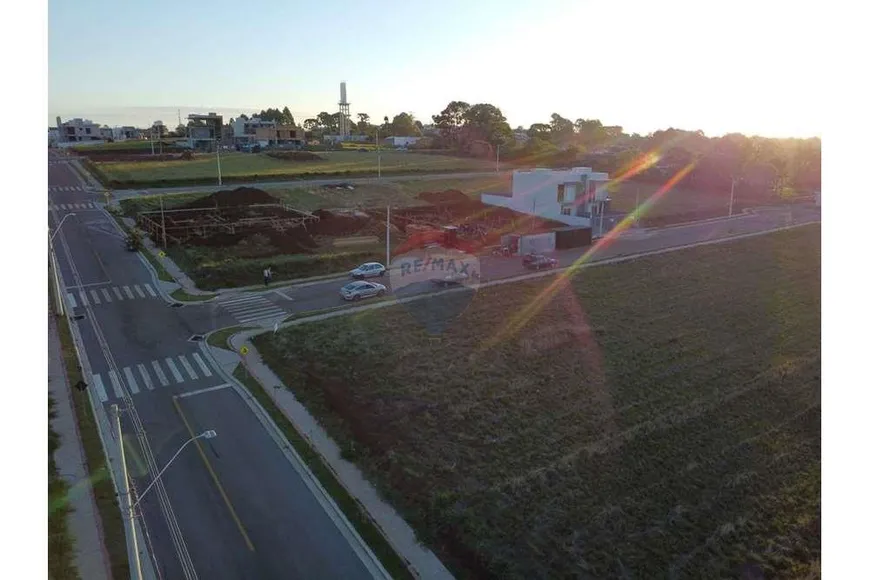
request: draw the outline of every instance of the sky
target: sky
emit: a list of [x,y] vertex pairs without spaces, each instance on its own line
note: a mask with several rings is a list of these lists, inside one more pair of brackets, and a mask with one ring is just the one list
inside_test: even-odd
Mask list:
[[591,118],[641,134],[672,127],[718,135],[731,132],[776,137],[821,136],[822,83],[806,72],[823,68],[814,38],[813,4],[773,0],[714,3],[666,0],[655,2],[620,0],[443,0],[437,2],[380,0],[297,1],[157,0],[132,3],[109,0],[48,0],[48,124],[55,125],[55,116],[88,118],[102,124],[146,126],[159,119],[172,128],[190,112],[219,112],[227,117],[288,105],[298,123],[323,111],[338,111],[339,83],[346,80],[351,114],[366,112],[375,120],[405,111],[427,123],[452,100],[496,104],[514,127],[547,121],[554,112],[570,119]]

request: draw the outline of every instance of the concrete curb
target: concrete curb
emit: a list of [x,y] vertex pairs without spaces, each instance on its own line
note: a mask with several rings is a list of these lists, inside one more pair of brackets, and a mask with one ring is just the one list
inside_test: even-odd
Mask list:
[[[244,358],[242,363],[253,377],[261,384],[284,415],[310,444],[346,491],[362,508],[371,520],[380,530],[383,536],[393,549],[404,561],[411,574],[417,578],[440,580],[453,580],[453,576],[434,553],[418,541],[416,533],[398,512],[382,497],[357,466],[341,457],[341,449],[319,423],[274,372],[264,363],[255,347],[250,343],[250,339],[269,330],[245,330],[235,334],[229,340],[233,348],[239,349],[243,344],[248,347],[266,372],[270,373],[282,392],[289,399],[292,410],[288,410],[263,383],[261,375],[252,371]],[[347,483],[349,478],[356,479],[356,486],[352,487]],[[308,424],[307,429],[301,420]]]
[[[257,417],[270,434],[287,459],[300,475],[306,486],[313,494],[329,517],[335,524],[364,565],[374,578],[391,579],[389,574],[367,544],[359,535],[356,529],[323,486],[266,411],[244,386],[239,384],[234,377],[226,372],[213,355],[211,345],[207,342],[210,332],[199,346],[204,355],[208,358]],[[247,368],[243,357],[239,357],[241,364]],[[265,391],[269,392],[269,388],[261,384]],[[228,341],[242,332],[230,336]]]

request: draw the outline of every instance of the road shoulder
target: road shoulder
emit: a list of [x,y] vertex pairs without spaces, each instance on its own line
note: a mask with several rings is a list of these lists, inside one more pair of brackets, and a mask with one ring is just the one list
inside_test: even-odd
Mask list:
[[60,445],[55,454],[55,461],[60,474],[70,486],[68,500],[71,511],[68,523],[71,534],[75,540],[75,562],[81,578],[91,580],[111,579],[109,563],[104,544],[102,527],[98,516],[92,487],[87,473],[85,459],[75,419],[66,372],[62,358],[60,341],[54,316],[49,312],[48,387],[50,395],[55,399],[57,416],[52,422],[54,430],[60,435]]

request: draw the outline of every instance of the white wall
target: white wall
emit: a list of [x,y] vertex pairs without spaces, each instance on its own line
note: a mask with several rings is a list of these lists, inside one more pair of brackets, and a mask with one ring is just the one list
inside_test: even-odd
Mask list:
[[[568,225],[577,226],[591,226],[591,220],[583,217],[562,215],[561,208],[558,203],[548,204],[541,203],[540,205],[535,202],[535,215]],[[487,205],[503,207],[522,213],[532,215],[531,205],[526,198],[521,198],[507,197],[502,195],[488,194],[481,194],[481,202]],[[555,191],[552,198],[555,200]]]

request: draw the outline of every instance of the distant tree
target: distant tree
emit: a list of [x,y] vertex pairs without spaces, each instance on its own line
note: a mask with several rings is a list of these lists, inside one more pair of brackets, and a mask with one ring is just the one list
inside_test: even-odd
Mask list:
[[478,139],[494,144],[505,144],[513,140],[513,133],[503,114],[499,108],[487,103],[472,105],[464,115],[465,121],[463,128],[468,136],[467,141]]
[[306,131],[313,131],[320,128],[320,124],[317,118],[307,118],[303,123],[303,129]]
[[286,105],[282,110],[281,115],[281,124],[285,125],[294,126],[296,125],[295,120],[292,114]]
[[359,120],[358,127],[361,132],[366,132],[369,125],[369,121],[370,117],[367,113],[358,113],[357,116]]
[[551,126],[548,124],[538,123],[534,123],[528,129],[527,133],[530,138],[536,138],[544,140],[549,140],[551,132]]
[[240,120],[248,121],[249,119],[249,117],[245,114],[240,114],[239,117]]
[[187,126],[186,126],[182,124],[177,126],[175,130],[175,134],[179,137],[186,137],[187,135]]
[[395,136],[414,136],[418,135],[418,130],[413,117],[410,113],[402,112],[395,116],[394,117],[391,124],[391,133]]
[[574,141],[575,127],[574,123],[568,119],[563,117],[556,113],[552,113],[550,124],[550,137],[554,142],[567,145]]
[[469,103],[462,101],[451,101],[441,113],[432,116],[433,121],[440,133],[442,143],[448,147],[455,148],[459,146],[459,133],[465,122],[465,116],[470,108]]

